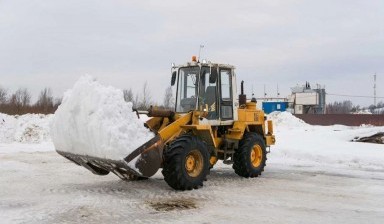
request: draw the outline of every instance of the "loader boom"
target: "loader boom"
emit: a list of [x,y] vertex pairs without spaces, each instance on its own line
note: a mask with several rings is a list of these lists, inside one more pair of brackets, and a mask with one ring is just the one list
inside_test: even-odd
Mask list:
[[58,150],[58,153],[77,164],[83,166],[98,175],[105,175],[112,172],[123,179],[136,179],[140,177],[149,177],[155,174],[159,168],[163,168],[162,172],[165,180],[172,188],[179,190],[190,190],[200,187],[211,169],[219,159],[226,164],[233,164],[233,168],[238,175],[245,177],[258,177],[264,169],[266,161],[267,148],[275,143],[272,121],[267,121],[264,112],[257,108],[256,98],[248,102],[244,90],[243,82],[241,82],[241,93],[236,102],[236,76],[234,71],[235,67],[230,65],[200,62],[194,60],[183,65],[173,67],[171,84],[176,86],[175,110],[162,110],[152,107],[147,111],[136,111],[138,115],[143,113],[150,117],[144,124],[155,136],[121,160],[112,160],[105,158],[98,158],[70,153]]

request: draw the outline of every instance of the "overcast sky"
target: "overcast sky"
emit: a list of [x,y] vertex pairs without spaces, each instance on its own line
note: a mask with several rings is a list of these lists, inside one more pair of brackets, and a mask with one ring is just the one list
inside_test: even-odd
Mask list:
[[[50,86],[56,96],[61,96],[82,74],[89,74],[96,77],[100,82],[122,88],[131,88],[137,93],[147,80],[154,99],[161,103],[166,87],[170,84],[170,63],[182,64],[198,53],[200,44],[204,45],[201,56],[213,62],[233,64],[237,69],[238,82],[245,80],[248,95],[253,87],[256,97],[262,97],[265,85],[268,96],[276,96],[278,84],[282,96],[287,96],[290,92],[290,87],[309,81],[313,87],[317,84],[325,85],[327,93],[335,94],[373,96],[373,74],[377,73],[377,96],[384,97],[384,0],[270,0],[204,1],[156,0],[150,1],[108,0],[0,0],[0,86],[12,91],[21,87],[27,87],[36,98],[40,90]],[[347,99],[366,107],[374,102],[372,98],[347,98],[328,95],[327,102]]]

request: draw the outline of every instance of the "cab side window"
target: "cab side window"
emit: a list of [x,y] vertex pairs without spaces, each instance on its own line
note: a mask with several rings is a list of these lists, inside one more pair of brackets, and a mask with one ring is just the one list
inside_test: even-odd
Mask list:
[[233,117],[232,93],[232,81],[231,70],[229,69],[224,69],[220,70],[220,79],[221,99],[221,118],[224,119],[232,119]]

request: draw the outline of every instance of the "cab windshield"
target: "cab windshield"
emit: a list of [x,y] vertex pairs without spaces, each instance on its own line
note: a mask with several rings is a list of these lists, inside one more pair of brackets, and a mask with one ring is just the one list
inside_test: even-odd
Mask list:
[[200,68],[199,66],[195,66],[191,67],[183,67],[179,69],[178,84],[177,97],[176,102],[176,111],[179,112],[186,112],[197,109],[196,108],[197,99],[198,93],[198,82],[199,78]]

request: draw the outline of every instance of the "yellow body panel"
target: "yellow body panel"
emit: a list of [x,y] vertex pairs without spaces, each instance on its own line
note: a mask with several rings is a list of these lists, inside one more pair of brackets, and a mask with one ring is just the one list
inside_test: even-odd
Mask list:
[[226,135],[226,138],[239,140],[242,139],[242,138],[247,127],[247,122],[240,121],[236,121],[231,129],[229,129],[229,134]]
[[268,127],[268,132],[266,133],[270,134],[273,134],[273,125],[271,120],[269,120],[267,121]]
[[275,136],[273,135],[266,135],[265,138],[266,142],[265,140],[266,146],[274,145],[275,143]]
[[268,128],[268,132],[266,132],[265,127],[265,120],[264,115],[265,117],[264,111],[256,109],[256,103],[248,102],[245,108],[238,108],[238,121],[235,121],[232,128],[229,129],[229,134],[226,135],[226,138],[237,140],[241,140],[245,132],[254,131],[256,130],[256,127],[261,127],[262,133],[258,133],[265,137],[266,146],[274,145],[275,141],[275,138],[273,134],[273,126],[272,121],[269,120],[267,123]]
[[191,130],[195,135],[199,136],[209,145],[217,149],[221,141],[221,138],[217,138],[217,136],[213,133],[211,125],[183,125],[180,127],[186,130]]
[[166,126],[159,130],[158,133],[165,144],[177,137],[183,133],[184,133],[184,128],[183,130],[182,126],[187,124],[191,122],[192,116],[193,113],[191,111],[183,116],[178,116],[179,118],[174,121],[175,122],[170,123]]
[[[186,114],[175,114],[173,118],[154,117],[146,122],[147,126],[156,133],[159,134],[164,144],[168,143],[182,134],[190,131],[192,132],[206,142],[208,146],[216,149],[219,149],[223,139],[233,140],[238,141],[242,139],[245,133],[253,131],[258,133],[264,137],[266,146],[274,145],[275,141],[275,137],[273,134],[273,126],[272,121],[268,121],[266,126],[264,111],[256,109],[256,103],[248,102],[246,106],[238,109],[238,120],[233,123],[232,127],[228,127],[226,134],[218,138],[217,130],[217,126],[212,126],[208,124],[199,124],[200,117],[206,116],[206,112],[202,111],[192,111]],[[211,164],[215,163],[217,159],[211,159]],[[265,129],[267,125],[268,130]]]

